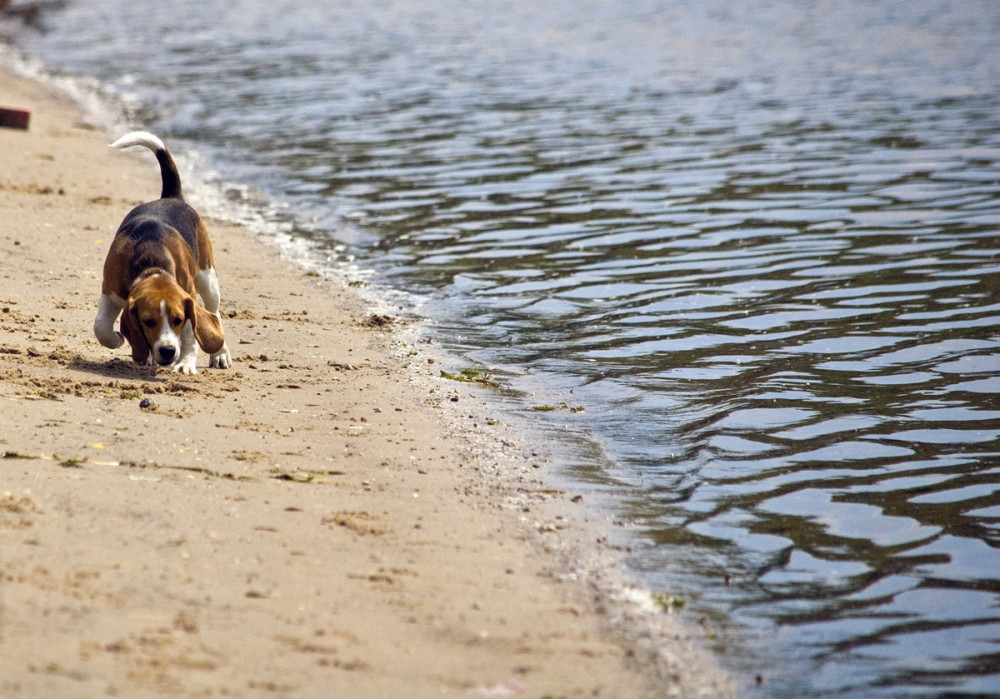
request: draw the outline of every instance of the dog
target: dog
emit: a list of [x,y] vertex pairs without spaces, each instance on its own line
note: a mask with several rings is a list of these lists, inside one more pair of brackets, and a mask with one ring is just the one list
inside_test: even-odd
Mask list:
[[[197,374],[198,346],[211,355],[209,366],[225,369],[231,365],[231,356],[226,344],[219,313],[220,295],[210,239],[202,220],[196,211],[184,201],[177,167],[162,141],[153,134],[139,131],[126,134],[110,145],[115,149],[143,146],[154,152],[160,167],[162,187],[160,199],[137,206],[126,215],[116,233],[103,267],[102,291],[94,327],[95,336],[103,346],[116,350],[127,338],[135,363],[167,367],[178,374]],[[120,332],[114,330],[114,323],[121,314]],[[197,302],[196,293],[201,296],[204,307]]]

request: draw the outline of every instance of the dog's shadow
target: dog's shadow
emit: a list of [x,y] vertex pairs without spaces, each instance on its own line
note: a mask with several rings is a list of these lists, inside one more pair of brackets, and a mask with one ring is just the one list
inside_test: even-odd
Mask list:
[[86,359],[80,355],[75,355],[68,363],[69,368],[95,375],[108,379],[136,380],[157,383],[166,383],[168,378],[158,374],[156,368],[115,357],[108,361],[103,362]]

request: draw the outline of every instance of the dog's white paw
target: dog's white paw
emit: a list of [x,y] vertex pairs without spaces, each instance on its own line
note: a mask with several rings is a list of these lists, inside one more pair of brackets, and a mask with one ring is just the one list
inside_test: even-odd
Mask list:
[[110,331],[95,324],[95,334],[101,345],[110,349],[116,349],[122,346],[125,342],[125,337],[119,331]]
[[193,375],[198,373],[194,362],[179,362],[174,365],[171,371],[175,373]]
[[221,350],[211,355],[209,366],[215,368],[226,369],[230,367],[232,363],[230,353],[227,346],[224,344]]

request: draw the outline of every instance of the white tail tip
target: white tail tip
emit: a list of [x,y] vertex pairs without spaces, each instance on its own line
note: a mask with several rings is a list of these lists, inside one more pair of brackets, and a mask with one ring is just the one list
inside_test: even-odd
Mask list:
[[121,149],[136,146],[144,146],[155,152],[161,150],[166,150],[162,141],[156,136],[148,132],[142,131],[134,131],[126,134],[110,145],[111,148]]

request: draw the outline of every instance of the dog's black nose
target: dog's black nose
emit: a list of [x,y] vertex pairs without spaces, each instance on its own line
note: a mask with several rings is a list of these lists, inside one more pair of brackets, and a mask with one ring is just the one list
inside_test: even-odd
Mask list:
[[175,348],[167,346],[159,348],[159,355],[160,363],[165,364],[172,362],[176,352]]

